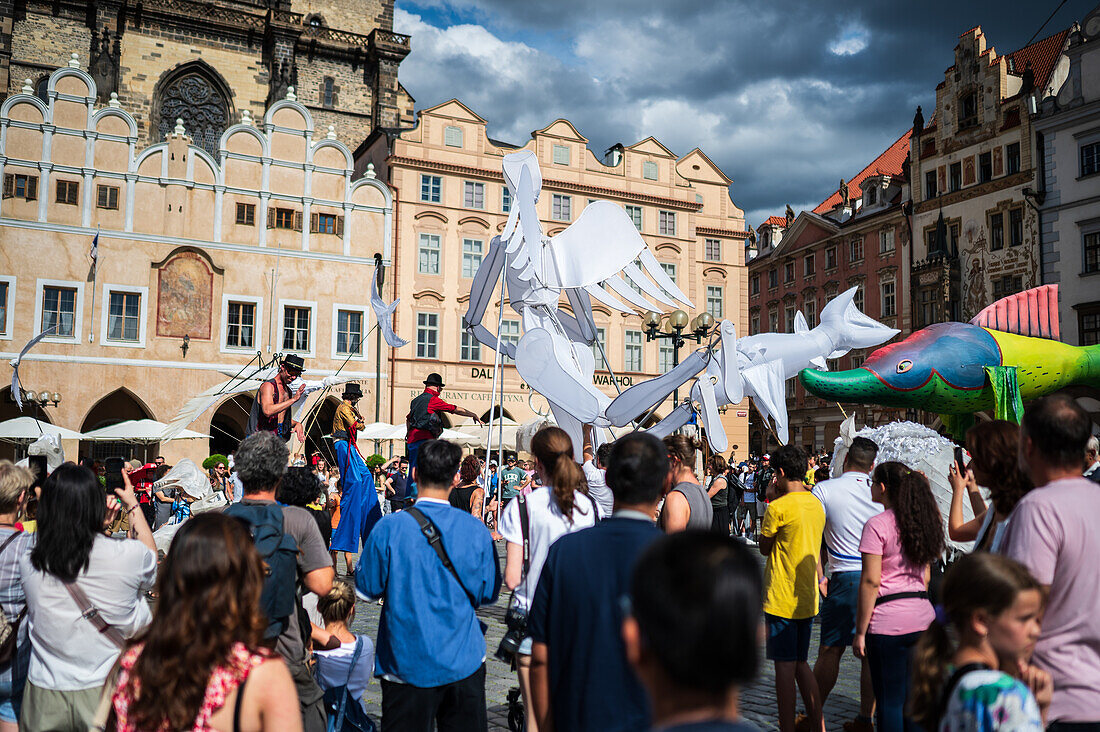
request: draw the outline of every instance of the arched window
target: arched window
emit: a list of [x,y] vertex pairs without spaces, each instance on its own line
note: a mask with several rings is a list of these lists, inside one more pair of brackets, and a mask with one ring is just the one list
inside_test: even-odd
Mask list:
[[182,119],[187,133],[197,145],[216,155],[218,142],[229,122],[229,104],[227,95],[218,83],[200,69],[193,68],[179,72],[162,84],[159,93],[159,140],[172,132],[177,118]]
[[49,104],[48,90],[49,76],[44,76],[39,79],[35,85],[35,95],[45,104]]

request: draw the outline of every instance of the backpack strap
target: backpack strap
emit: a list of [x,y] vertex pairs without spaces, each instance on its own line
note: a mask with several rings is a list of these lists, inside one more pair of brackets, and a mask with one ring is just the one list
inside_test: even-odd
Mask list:
[[343,730],[346,710],[346,704],[349,697],[348,690],[348,686],[361,654],[363,645],[363,640],[362,636],[357,636],[356,645],[351,660],[347,676],[343,685],[343,690],[336,708],[335,722],[333,729],[337,731]]
[[414,506],[404,510],[416,520],[422,533],[445,567],[456,580],[475,610],[478,606],[476,599],[466,587],[450,559],[442,542],[442,536],[434,523],[418,508]]
[[516,498],[519,502],[518,507],[520,519],[523,553],[523,567],[525,580],[528,573],[530,565],[530,538],[529,515],[528,507],[526,501],[526,496],[521,494]]
[[0,554],[19,536],[24,532],[21,531],[15,531],[12,535],[7,538],[0,546]]
[[942,719],[946,714],[953,692],[964,676],[974,671],[985,670],[990,670],[989,666],[983,663],[975,662],[958,667],[949,678],[943,688],[943,691],[939,701],[939,713],[937,722]]
[[81,616],[91,622],[94,627],[120,649],[124,649],[126,645],[126,639],[118,628],[106,622],[97,608],[92,605],[85,592],[74,582],[63,582],[64,586],[81,610]]
[[922,599],[928,599],[929,595],[927,591],[904,591],[880,596],[876,598],[875,605],[876,607],[881,604],[898,600],[915,598]]

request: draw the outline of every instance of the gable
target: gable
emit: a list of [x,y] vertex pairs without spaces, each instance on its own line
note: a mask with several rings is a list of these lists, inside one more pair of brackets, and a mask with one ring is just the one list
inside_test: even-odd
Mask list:
[[733,181],[724,174],[698,147],[679,160],[676,165],[677,172],[686,179],[724,185],[730,185]]
[[421,115],[428,115],[438,117],[450,118],[456,120],[481,124],[485,124],[486,120],[482,118],[457,99],[451,99],[451,100],[421,111]]
[[626,148],[632,151],[660,157],[675,158],[675,154],[651,136]]
[[807,222],[802,229],[793,239],[788,242],[789,237],[785,237],[782,243],[786,245],[784,248],[794,249],[812,244],[818,242],[831,236],[832,232],[827,231],[823,228],[813,223]]
[[545,128],[536,131],[535,135],[543,135],[557,137],[568,140],[587,143],[588,141],[570,122],[564,119],[558,119]]

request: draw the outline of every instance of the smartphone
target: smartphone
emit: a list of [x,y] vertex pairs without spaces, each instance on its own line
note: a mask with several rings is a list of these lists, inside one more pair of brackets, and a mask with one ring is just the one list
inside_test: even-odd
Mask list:
[[48,471],[47,466],[46,456],[42,455],[29,455],[28,460],[29,467],[33,472],[35,477],[31,487],[36,488],[42,486],[47,476]]
[[122,470],[125,463],[124,458],[116,457],[105,459],[105,470],[106,488],[108,495],[113,495],[114,490],[123,488]]
[[964,449],[960,446],[956,445],[954,449],[954,456],[958,472],[961,475],[965,475],[967,470],[964,460]]

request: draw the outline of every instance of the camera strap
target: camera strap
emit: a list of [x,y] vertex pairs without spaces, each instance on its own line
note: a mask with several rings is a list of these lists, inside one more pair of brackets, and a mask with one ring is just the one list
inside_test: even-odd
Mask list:
[[445,567],[456,580],[475,610],[479,607],[476,600],[463,583],[442,542],[442,537],[436,525],[418,508],[414,506],[404,510],[416,520],[422,533]]

